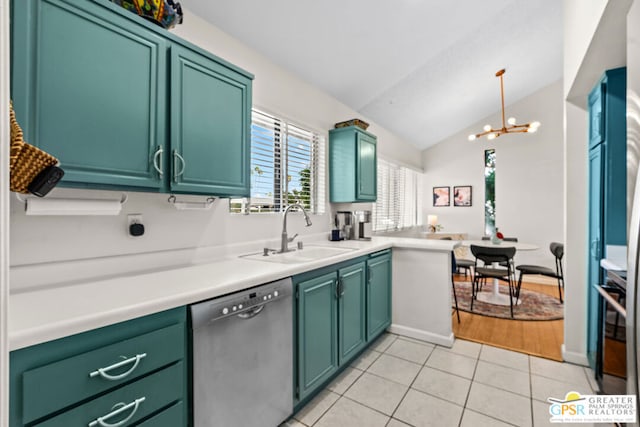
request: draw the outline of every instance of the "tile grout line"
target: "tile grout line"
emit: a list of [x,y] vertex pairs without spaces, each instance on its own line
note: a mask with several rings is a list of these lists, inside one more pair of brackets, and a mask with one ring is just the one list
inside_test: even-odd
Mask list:
[[532,367],[532,362],[530,357],[528,357],[529,372],[530,392],[530,403],[531,419],[531,423],[532,427],[535,427],[534,411],[533,404],[533,389],[532,372],[531,365]]

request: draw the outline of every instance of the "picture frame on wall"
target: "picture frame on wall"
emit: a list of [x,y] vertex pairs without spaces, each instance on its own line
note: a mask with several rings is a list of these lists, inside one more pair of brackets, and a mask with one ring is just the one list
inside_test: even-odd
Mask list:
[[439,207],[450,206],[450,186],[445,186],[443,187],[433,187],[433,207]]
[[454,206],[461,207],[468,207],[472,206],[472,186],[454,186],[453,194],[453,198]]

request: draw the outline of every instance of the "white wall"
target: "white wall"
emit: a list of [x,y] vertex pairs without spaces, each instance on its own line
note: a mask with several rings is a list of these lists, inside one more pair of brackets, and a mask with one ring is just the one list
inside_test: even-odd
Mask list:
[[[12,266],[23,266],[60,261],[165,251],[176,249],[215,246],[253,240],[277,242],[281,227],[281,215],[230,215],[227,211],[226,200],[219,200],[211,211],[176,211],[167,201],[168,195],[144,193],[129,193],[129,199],[118,217],[27,217],[24,213],[24,205],[13,198],[11,202],[11,232],[14,237],[11,242]],[[327,132],[336,122],[361,116],[325,93],[306,83],[269,60],[186,10],[183,25],[178,26],[173,33],[255,74],[253,90],[255,105],[320,131]],[[369,130],[378,136],[379,155],[420,167],[419,150],[362,116],[371,124]],[[297,213],[290,218],[289,230],[303,234],[328,232],[330,228],[329,215],[315,216],[313,227],[305,228],[302,220]],[[73,189],[56,189],[49,197],[121,197],[119,192],[94,191]],[[146,232],[141,238],[131,238],[126,234],[127,214],[142,213]],[[95,271],[95,274],[118,273],[110,271]],[[23,285],[14,281],[11,286],[15,288]]]
[[[521,251],[516,254],[516,262],[540,264],[555,268],[554,259],[548,249],[550,241],[563,241],[563,150],[562,81],[557,81],[524,99],[505,108],[507,115],[516,117],[521,122],[539,120],[542,124],[537,133],[504,135],[492,141],[483,138],[468,142],[467,135],[481,131],[483,125],[488,123],[496,127],[502,122],[500,112],[470,126],[463,131],[422,152],[425,181],[424,215],[436,214],[444,232],[467,232],[470,239],[478,239],[484,234],[484,149],[496,149],[496,224],[504,235],[516,237],[521,241],[538,245],[540,250],[528,252]],[[472,207],[433,207],[430,195],[433,186],[451,186],[451,192],[456,185],[473,185]]]

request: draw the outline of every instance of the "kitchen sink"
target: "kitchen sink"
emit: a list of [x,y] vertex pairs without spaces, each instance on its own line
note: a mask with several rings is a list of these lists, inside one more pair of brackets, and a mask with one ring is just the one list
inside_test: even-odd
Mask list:
[[239,256],[242,258],[261,261],[278,263],[291,264],[310,262],[328,258],[344,254],[356,250],[354,248],[315,246],[306,246],[305,248],[293,250],[285,253],[279,253],[276,251],[268,251],[268,255],[264,255],[262,252],[249,254]]

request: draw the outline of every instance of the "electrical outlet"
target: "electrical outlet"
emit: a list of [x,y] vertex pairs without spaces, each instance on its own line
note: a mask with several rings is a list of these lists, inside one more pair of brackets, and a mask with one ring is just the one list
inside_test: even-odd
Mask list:
[[127,217],[128,221],[127,226],[128,227],[132,224],[138,223],[142,223],[142,214],[128,214]]

